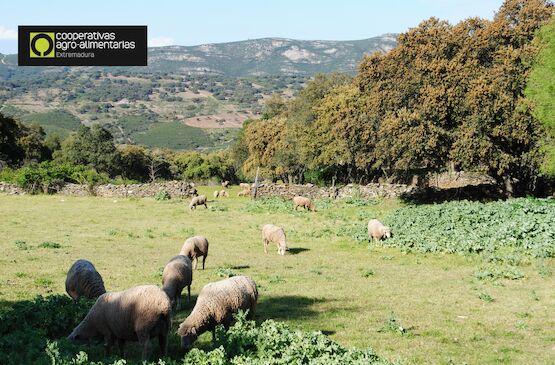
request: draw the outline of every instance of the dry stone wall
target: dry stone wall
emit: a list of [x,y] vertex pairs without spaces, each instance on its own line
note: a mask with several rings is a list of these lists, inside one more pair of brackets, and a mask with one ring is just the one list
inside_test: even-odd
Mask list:
[[[63,185],[56,193],[71,196],[85,196],[94,195],[102,197],[116,197],[120,198],[127,197],[154,197],[158,192],[165,191],[173,198],[194,196],[197,192],[193,183],[178,181],[170,181],[166,182],[143,184],[118,185],[106,184],[96,186],[91,190],[88,186],[84,185],[68,183]],[[20,188],[16,185],[0,182],[0,192],[4,192],[10,194],[25,194],[24,190]]]
[[363,185],[349,184],[340,188],[322,187],[315,186],[311,184],[302,185],[278,184],[264,184],[257,189],[257,197],[273,197],[277,196],[289,199],[295,196],[299,195],[311,198],[346,198],[353,197],[367,199],[382,197],[395,197],[405,193],[411,193],[416,187],[403,184],[389,184],[371,183],[373,184]]

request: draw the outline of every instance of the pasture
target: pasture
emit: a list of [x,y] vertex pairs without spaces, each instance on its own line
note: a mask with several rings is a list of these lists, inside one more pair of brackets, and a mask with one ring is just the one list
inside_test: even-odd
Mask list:
[[[67,271],[75,259],[84,258],[91,260],[103,277],[108,291],[122,290],[140,284],[161,284],[161,273],[167,260],[178,253],[185,238],[194,235],[205,235],[211,243],[205,269],[193,272],[192,300],[174,316],[169,352],[170,357],[179,358],[179,342],[174,330],[193,308],[195,297],[204,284],[235,274],[249,275],[257,282],[259,292],[256,322],[272,319],[285,322],[293,329],[322,332],[342,345],[361,348],[371,347],[387,360],[410,364],[478,364],[540,364],[555,363],[555,277],[553,273],[555,261],[552,257],[540,258],[517,251],[509,269],[519,275],[488,275],[487,271],[501,266],[485,254],[407,252],[401,248],[369,243],[361,237],[370,218],[386,219],[396,209],[403,208],[403,203],[395,199],[372,201],[317,201],[317,213],[291,210],[291,203],[277,200],[255,203],[246,198],[237,198],[238,187],[230,188],[230,198],[213,199],[211,187],[201,187],[199,191],[210,198],[209,209],[200,206],[192,212],[184,200],[114,199],[93,197],[35,196],[9,196],[0,194],[0,251],[0,309],[7,310],[17,302],[32,299],[38,295],[65,294],[64,284]],[[284,257],[277,255],[275,245],[264,255],[260,229],[266,222],[280,225],[286,230],[290,250]],[[211,349],[210,334],[205,334],[195,343],[198,348]],[[139,350],[136,343],[127,345],[129,359],[137,360]],[[80,345],[81,349],[94,355],[100,353],[94,346]],[[151,359],[158,353],[157,345],[153,342]]]

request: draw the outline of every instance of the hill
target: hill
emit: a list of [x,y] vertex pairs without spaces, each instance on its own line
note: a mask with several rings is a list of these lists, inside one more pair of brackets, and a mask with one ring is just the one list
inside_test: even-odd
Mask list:
[[65,136],[80,124],[100,123],[108,127],[119,143],[140,143],[148,146],[181,149],[216,149],[225,147],[232,141],[236,131],[246,119],[254,117],[261,112],[264,99],[275,93],[290,99],[314,73],[338,71],[352,74],[363,55],[378,51],[386,52],[395,45],[395,35],[388,34],[378,37],[353,41],[309,41],[274,38],[268,38],[227,43],[192,46],[173,46],[149,48],[149,67],[17,67],[17,55],[0,55],[0,112],[30,122],[36,122],[44,126],[47,131]]

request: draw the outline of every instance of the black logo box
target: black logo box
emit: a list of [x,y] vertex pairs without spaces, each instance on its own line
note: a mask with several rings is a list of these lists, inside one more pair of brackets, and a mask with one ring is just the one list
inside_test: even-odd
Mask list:
[[[147,26],[18,26],[18,66],[147,66]],[[135,42],[135,49],[83,49],[68,51],[72,53],[74,52],[95,53],[94,58],[88,57],[60,58],[56,57],[50,58],[30,58],[30,33],[52,32],[77,33],[84,32],[115,33],[115,41],[122,40]],[[55,49],[54,52],[69,52]]]

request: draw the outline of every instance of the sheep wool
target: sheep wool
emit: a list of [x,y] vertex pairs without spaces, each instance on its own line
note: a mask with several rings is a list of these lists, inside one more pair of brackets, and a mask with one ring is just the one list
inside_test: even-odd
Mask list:
[[376,219],[373,219],[369,221],[368,226],[368,233],[369,239],[374,240],[379,240],[389,238],[391,237],[391,231],[389,227],[384,225],[383,224],[383,223]]
[[281,227],[271,224],[265,224],[262,229],[262,237],[264,245],[264,250],[267,255],[267,247],[271,241],[272,242],[276,243],[278,248],[278,254],[285,255],[285,251],[288,250],[286,240],[286,236],[284,231]]
[[206,209],[207,207],[207,199],[205,195],[198,195],[200,196],[193,197],[189,205],[189,208],[192,209],[196,209],[196,206],[199,205],[204,205]]
[[181,309],[181,295],[183,288],[188,287],[188,301],[190,301],[190,289],[192,281],[192,263],[188,256],[178,255],[170,259],[163,270],[162,281],[163,290],[164,290],[170,299],[172,307],[173,308]]
[[293,201],[294,209],[297,210],[297,207],[302,207],[308,209],[309,209],[313,212],[317,211],[316,210],[314,203],[308,198],[300,196],[294,196]]
[[125,341],[139,341],[142,347],[142,360],[147,360],[151,337],[158,337],[162,356],[166,356],[167,348],[167,339],[171,324],[171,307],[170,300],[164,291],[155,285],[142,285],[119,292],[106,293],[100,296],[82,321],[67,338],[71,340],[90,340],[99,338],[105,341],[107,355],[111,347],[117,340],[122,357]]
[[76,301],[82,296],[89,298],[96,298],[105,293],[106,292],[103,280],[101,276],[91,262],[87,260],[81,259],[75,262],[70,268],[67,275],[65,285],[66,291],[70,297],[71,297]]
[[178,334],[181,338],[182,346],[185,350],[189,350],[198,336],[207,331],[212,331],[213,339],[215,335],[214,331],[217,325],[221,324],[228,328],[233,321],[233,315],[239,312],[239,310],[248,310],[247,318],[253,319],[254,317],[258,295],[256,284],[252,279],[246,276],[236,276],[205,285],[200,292],[195,305],[191,313],[179,327]]
[[193,269],[196,270],[197,266],[198,258],[203,257],[202,267],[204,271],[205,265],[205,261],[207,257],[209,244],[207,238],[203,236],[195,236],[187,239],[184,243],[180,252],[180,255],[186,256],[193,261]]

